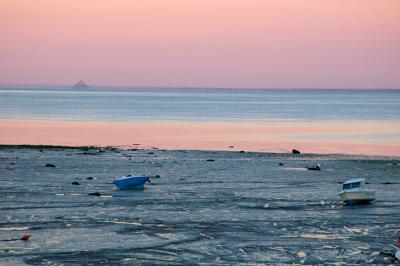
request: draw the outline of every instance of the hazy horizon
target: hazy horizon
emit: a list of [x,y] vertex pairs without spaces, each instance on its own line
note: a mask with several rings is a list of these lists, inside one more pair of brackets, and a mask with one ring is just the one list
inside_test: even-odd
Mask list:
[[62,0],[58,1],[44,0],[29,1],[15,0],[0,0],[0,84],[59,84],[63,86],[72,85],[80,79],[93,86],[134,87],[246,88],[263,89],[273,88],[400,89],[400,2],[395,0],[380,1],[376,0],[361,1],[273,0],[200,1],[194,0],[103,1],[89,0],[81,2]]
[[[213,87],[191,86],[181,86],[177,87],[159,86],[149,86],[127,85],[123,86],[109,85],[110,84],[105,85],[89,84],[85,83],[90,87],[79,90],[82,91],[93,89],[177,89],[182,90],[180,89],[197,90],[195,89],[204,90],[244,90],[328,90],[344,90],[342,91],[351,90],[387,90],[391,91],[400,90],[400,87],[396,88],[384,88],[380,87],[372,88],[374,87],[366,88],[333,88],[327,87],[323,88],[313,87],[252,87]],[[15,84],[17,83],[4,84],[0,83],[0,89],[39,89],[43,88],[48,89],[50,88],[55,89],[68,89],[66,88],[74,89],[73,86],[75,84]]]

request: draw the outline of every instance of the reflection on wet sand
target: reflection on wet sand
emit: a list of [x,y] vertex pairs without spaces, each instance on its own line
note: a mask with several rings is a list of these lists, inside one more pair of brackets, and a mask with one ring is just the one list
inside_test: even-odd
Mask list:
[[100,122],[75,122],[0,120],[0,138],[3,144],[32,144],[77,146],[82,145],[109,146],[125,146],[130,147],[134,143],[141,147],[157,147],[167,149],[224,150],[239,150],[273,152],[282,152],[289,151],[294,147],[309,153],[335,153],[381,155],[400,155],[400,124],[393,122],[317,122],[309,123],[305,122],[287,123],[278,122],[272,123],[261,123],[199,122],[142,122],[122,123]]

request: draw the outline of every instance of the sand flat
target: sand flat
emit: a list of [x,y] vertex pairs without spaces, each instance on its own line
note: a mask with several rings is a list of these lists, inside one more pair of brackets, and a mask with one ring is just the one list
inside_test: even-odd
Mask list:
[[[400,159],[396,157],[341,155],[250,153],[207,151],[128,149],[21,147],[4,147],[0,148],[0,211],[2,215],[1,228],[16,228],[25,230],[0,230],[0,239],[15,239],[26,233],[33,234],[29,241],[0,242],[0,264],[100,264],[119,264],[130,263],[172,265],[196,262],[210,264],[294,264],[352,263],[361,264],[386,262],[380,251],[391,252],[395,232],[399,229],[400,209],[398,192],[400,188]],[[337,194],[344,180],[364,176],[377,192],[377,200],[371,204],[360,206],[345,206],[340,203]],[[118,191],[110,181],[127,173],[160,176],[151,180],[144,190]],[[322,171],[290,171],[284,167],[297,169],[316,162],[321,163]],[[54,168],[44,167],[48,163],[55,164]],[[95,192],[107,197],[88,195]]]

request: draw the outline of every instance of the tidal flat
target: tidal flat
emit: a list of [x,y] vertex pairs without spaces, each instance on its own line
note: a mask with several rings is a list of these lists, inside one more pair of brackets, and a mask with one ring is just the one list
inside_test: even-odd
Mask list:
[[[84,147],[80,148],[27,146],[1,146],[0,154],[0,264],[5,265],[186,265],[209,264],[213,265],[294,264],[383,264],[392,261],[379,252],[393,252],[400,225],[400,157],[394,157],[332,154],[331,155],[218,151],[202,151],[143,149],[138,148],[127,149]],[[343,205],[337,196],[343,181],[359,177],[367,178],[370,187],[376,190],[377,198],[372,204],[353,206]],[[151,183],[146,184],[145,189],[118,191],[111,181],[126,174],[151,176]],[[33,236],[27,241],[2,241],[19,238],[27,232]],[[305,167],[317,163],[321,165],[322,171],[307,171]]]

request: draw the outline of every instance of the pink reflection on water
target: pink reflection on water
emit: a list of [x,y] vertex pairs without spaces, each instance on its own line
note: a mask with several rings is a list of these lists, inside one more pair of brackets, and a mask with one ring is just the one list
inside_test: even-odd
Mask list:
[[292,123],[236,123],[224,122],[220,123],[212,122],[143,122],[123,123],[101,122],[76,122],[42,121],[0,120],[0,144],[33,144],[79,146],[84,145],[113,146],[130,146],[135,143],[140,143],[142,147],[156,147],[166,149],[226,150],[239,150],[273,152],[286,152],[296,148],[308,153],[336,153],[382,155],[400,155],[400,124],[389,122],[359,122],[355,123],[345,122],[323,123],[319,122],[307,123],[302,122]]

